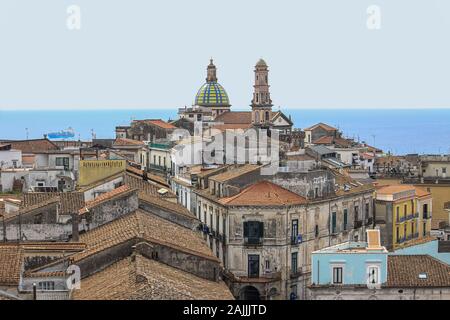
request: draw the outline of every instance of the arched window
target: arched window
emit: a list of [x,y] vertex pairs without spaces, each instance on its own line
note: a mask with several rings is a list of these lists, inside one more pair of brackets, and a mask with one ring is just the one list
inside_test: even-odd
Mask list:
[[265,116],[265,120],[268,121],[269,121],[269,116],[270,118],[269,113],[269,111],[266,111]]

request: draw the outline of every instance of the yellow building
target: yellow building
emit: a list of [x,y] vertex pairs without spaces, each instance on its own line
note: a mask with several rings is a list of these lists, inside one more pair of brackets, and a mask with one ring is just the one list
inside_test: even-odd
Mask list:
[[[429,193],[431,193],[433,209],[432,229],[440,229],[442,225],[447,225],[450,223],[449,216],[448,212],[444,208],[445,203],[450,201],[450,183],[428,183],[424,182],[419,184],[414,184],[415,187],[425,190]],[[377,186],[381,186],[398,184],[402,183],[400,179],[378,179],[376,182]]]
[[114,175],[120,172],[125,172],[126,168],[126,160],[81,160],[79,166],[79,175],[78,184],[80,187],[90,185],[90,184]]
[[391,185],[378,188],[376,192],[375,205],[375,217],[376,225],[380,227],[382,239],[382,243],[390,250],[394,250],[410,244],[422,239],[430,234],[431,229],[432,205],[432,197],[430,193],[423,189],[409,185]]

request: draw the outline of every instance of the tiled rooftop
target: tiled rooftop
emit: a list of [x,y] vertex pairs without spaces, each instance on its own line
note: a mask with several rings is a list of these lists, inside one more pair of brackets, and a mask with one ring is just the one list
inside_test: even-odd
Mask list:
[[133,122],[139,123],[143,123],[150,124],[157,126],[164,129],[175,129],[176,127],[169,123],[160,119],[148,119],[144,120],[134,120]]
[[193,219],[197,219],[196,218],[188,209],[181,205],[180,204],[167,201],[161,198],[160,197],[147,195],[140,193],[139,196],[139,200],[142,201],[147,202],[160,208],[174,212]]
[[19,285],[20,275],[22,268],[23,250],[20,246],[16,245],[0,245],[0,285],[7,286],[16,286]]
[[[167,187],[163,185],[158,185],[158,184],[143,180],[142,177],[140,177],[127,173],[125,177],[125,183],[131,187],[139,190],[139,195],[148,196],[152,196],[166,198],[176,198],[176,195]],[[157,191],[162,189],[166,189],[168,191],[162,194]]]
[[210,177],[210,179],[219,182],[225,182],[232,179],[240,176],[247,173],[251,172],[260,168],[260,166],[251,164],[247,164],[234,168],[230,168],[225,172]]
[[[386,286],[389,287],[450,287],[450,266],[428,255],[388,255],[388,278]],[[422,279],[418,276],[423,275]]]
[[60,214],[72,214],[78,212],[79,209],[83,207],[84,203],[84,196],[82,192],[31,192],[29,193],[24,193],[22,196],[22,207],[25,208],[36,205],[51,199],[57,199],[60,204]]
[[228,206],[281,206],[305,204],[308,200],[296,194],[273,183],[266,181],[260,181],[248,187],[238,194],[234,196],[220,199],[219,202]]
[[138,210],[133,213],[127,215],[80,235],[80,242],[86,243],[87,249],[83,252],[74,255],[75,262],[116,245],[135,238],[142,238],[150,242],[168,246],[187,253],[203,257],[214,261],[218,261],[204,241],[201,236],[194,232],[178,225],[141,210]]
[[310,131],[315,129],[319,127],[327,131],[337,131],[337,129],[331,126],[324,123],[319,123],[317,124],[312,126],[304,129],[304,131]]
[[130,194],[136,191],[137,190],[127,185],[123,185],[109,192],[103,193],[93,200],[89,201],[87,201],[83,207],[79,210],[79,214],[83,214],[87,212],[91,209],[107,201]]
[[7,141],[8,144],[11,144],[12,149],[20,150],[25,154],[29,153],[33,153],[51,150],[59,150],[59,148],[53,143],[50,140],[46,139],[34,139],[32,140],[23,140],[11,141]]
[[136,140],[124,138],[117,138],[114,142],[113,146],[143,146],[145,145],[144,142]]
[[207,280],[156,261],[148,259],[140,255],[136,255],[119,261],[101,271],[86,278],[81,281],[81,290],[76,290],[73,296],[74,300],[195,300],[199,299],[204,300],[211,300],[234,299],[224,282],[216,282]]

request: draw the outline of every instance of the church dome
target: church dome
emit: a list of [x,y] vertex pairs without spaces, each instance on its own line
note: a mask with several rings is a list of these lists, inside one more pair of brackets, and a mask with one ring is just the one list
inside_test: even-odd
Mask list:
[[200,88],[196,96],[195,101],[195,105],[208,107],[221,106],[228,106],[230,105],[228,96],[225,90],[219,83],[215,82],[207,82]]
[[214,106],[223,107],[229,107],[230,105],[228,96],[225,90],[217,81],[216,71],[217,71],[212,59],[211,59],[209,64],[207,68],[207,75],[206,82],[199,90],[196,96],[195,101],[195,105],[209,107],[216,107]]

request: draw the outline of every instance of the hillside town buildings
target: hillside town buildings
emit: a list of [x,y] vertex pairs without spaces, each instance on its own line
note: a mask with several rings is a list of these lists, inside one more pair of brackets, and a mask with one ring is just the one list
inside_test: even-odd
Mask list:
[[[244,300],[369,299],[450,299],[449,267],[450,259],[450,199],[447,156],[391,155],[361,141],[346,137],[339,129],[322,122],[304,129],[296,128],[290,116],[274,108],[269,82],[269,67],[262,58],[254,66],[253,92],[248,108],[237,111],[232,110],[231,100],[223,86],[218,82],[217,69],[212,59],[207,68],[206,81],[197,92],[192,106],[179,108],[177,119],[167,121],[153,118],[131,121],[130,125],[115,127],[115,139],[94,139],[90,141],[51,141],[47,138],[21,141],[0,140],[0,242],[0,299],[75,300],[140,299],[240,299]],[[231,144],[213,144],[229,134],[234,135]]]

